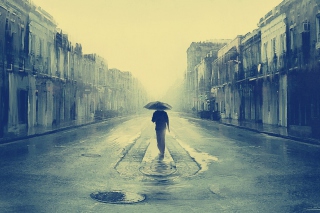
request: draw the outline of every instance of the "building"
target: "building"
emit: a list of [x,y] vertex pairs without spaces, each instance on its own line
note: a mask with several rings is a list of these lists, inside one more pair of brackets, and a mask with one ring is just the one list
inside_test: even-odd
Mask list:
[[320,66],[319,62],[320,56],[320,45],[319,40],[320,6],[318,1],[312,0],[301,1],[295,0],[284,0],[259,20],[258,28],[237,40],[235,46],[230,43],[219,51],[218,58],[213,64],[212,92],[216,97],[217,104],[216,108],[221,111],[223,118],[246,120],[287,127],[289,131],[298,131],[307,136],[319,136],[316,129],[320,127],[320,97],[318,92],[320,88]]
[[242,36],[236,36],[238,37],[231,41],[223,47],[218,51],[218,58],[213,62],[212,69],[212,73],[211,87],[212,95],[215,100],[214,105],[214,110],[220,112],[222,118],[231,118],[238,119],[240,112],[239,106],[241,102],[237,86],[238,86],[237,80],[241,80],[241,50],[241,42]]
[[263,95],[262,91],[263,79],[261,60],[261,29],[255,29],[255,30],[247,34],[243,37],[241,41],[242,47],[242,72],[241,76],[239,80],[239,90],[241,102],[240,111],[240,119],[242,119],[260,123],[262,122],[262,105]]
[[[218,50],[227,43],[228,40],[214,40],[209,42],[192,42],[187,51],[187,68],[185,78],[186,83],[185,84],[185,110],[190,111],[193,109],[195,110],[198,105],[199,92],[198,89],[199,84],[198,81],[198,72],[196,68],[201,61],[210,53],[212,58],[216,57]],[[206,59],[207,61],[212,59]],[[210,75],[212,74],[207,74]]]
[[83,54],[81,44],[71,41],[68,35],[58,28],[52,16],[40,7],[38,7],[29,1],[15,0],[0,0],[0,123],[0,141],[19,135],[31,135],[66,126],[70,126],[92,122],[97,119],[123,114],[131,113],[139,108],[146,100],[146,93],[137,80],[133,78],[130,72],[109,71],[107,61],[102,57],[94,53],[90,54]]
[[244,120],[288,127],[288,131],[298,131],[305,135],[311,135],[319,137],[318,129],[320,128],[320,82],[320,2],[313,0],[284,0],[267,13],[258,21],[258,28],[242,36],[238,36],[219,49],[217,58],[212,61],[210,99],[210,108],[205,106],[205,101],[208,97],[206,83],[209,64],[209,60],[213,60],[207,55],[213,47],[213,43],[192,43],[187,51],[188,56],[187,69],[185,80],[185,101],[186,109],[193,107],[202,110],[210,109],[221,112],[221,118],[230,119]]
[[197,74],[197,80],[196,91],[197,103],[195,107],[197,111],[207,111],[212,110],[211,107],[210,103],[211,93],[211,86],[212,68],[212,64],[213,60],[217,57],[216,53],[214,57],[212,51],[209,51],[211,52],[207,54],[207,56],[203,58],[199,64],[195,67],[195,71]]
[[310,133],[316,122],[318,122],[320,97],[317,91],[320,89],[319,78],[320,73],[319,64],[319,47],[318,43],[319,31],[319,2],[312,0],[303,1],[291,0],[286,0],[274,8],[262,18],[260,19],[259,26],[261,30],[261,52],[262,72],[265,77],[263,84],[263,117],[262,119],[263,123],[274,124],[287,127],[292,131],[297,130]]

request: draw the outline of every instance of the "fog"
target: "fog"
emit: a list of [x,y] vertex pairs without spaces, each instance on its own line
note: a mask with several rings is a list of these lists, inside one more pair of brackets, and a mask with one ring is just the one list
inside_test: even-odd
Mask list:
[[82,0],[33,0],[34,3],[51,14],[64,32],[69,34],[69,38],[75,43],[81,43],[85,54],[90,53],[96,53],[107,60],[110,68],[116,68],[122,71],[129,71],[142,82],[153,99],[160,99],[178,79],[182,79],[186,68],[186,51],[192,42],[206,41],[212,39],[232,39],[239,35],[243,35],[255,29],[260,18],[282,1],[280,0],[176,0],[141,0],[137,1],[127,0],[96,0],[92,1]]

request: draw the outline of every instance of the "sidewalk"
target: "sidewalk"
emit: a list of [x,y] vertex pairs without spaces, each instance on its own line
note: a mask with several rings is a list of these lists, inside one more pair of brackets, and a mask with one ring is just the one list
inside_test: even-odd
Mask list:
[[92,120],[93,121],[81,122],[73,121],[62,123],[61,124],[56,126],[50,127],[37,126],[26,129],[17,130],[14,132],[7,133],[4,137],[0,137],[0,144],[8,143],[11,142],[30,138],[53,133],[69,129],[79,127],[96,123],[96,121]]
[[65,122],[55,126],[51,127],[46,127],[38,126],[26,129],[21,130],[14,133],[7,133],[4,137],[0,137],[0,145],[3,144],[26,139],[44,135],[55,133],[57,132],[80,127],[99,123],[109,121],[113,119],[121,119],[126,117],[119,116],[115,116],[117,117],[112,117],[101,119],[80,120],[76,121]]
[[320,139],[314,138],[310,135],[312,134],[305,131],[300,131],[288,128],[275,125],[266,124],[247,121],[241,121],[229,119],[221,119],[221,123],[225,125],[233,126],[261,133],[263,133],[274,136],[304,142],[313,144],[320,145]]

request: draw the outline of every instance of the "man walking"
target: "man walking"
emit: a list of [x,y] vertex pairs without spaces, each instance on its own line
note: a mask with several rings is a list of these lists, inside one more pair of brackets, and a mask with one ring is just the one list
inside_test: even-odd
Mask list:
[[153,114],[152,118],[152,122],[156,123],[155,124],[156,135],[157,141],[157,145],[160,152],[160,156],[164,157],[165,147],[165,139],[166,129],[167,127],[169,132],[170,132],[169,123],[169,118],[167,114],[164,110],[156,110]]

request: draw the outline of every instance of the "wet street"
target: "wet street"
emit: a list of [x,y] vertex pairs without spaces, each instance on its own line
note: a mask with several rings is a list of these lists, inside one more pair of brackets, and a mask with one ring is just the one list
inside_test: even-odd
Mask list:
[[[320,146],[270,136],[228,126],[212,121],[186,117],[169,111],[171,132],[166,133],[166,151],[163,159],[159,158],[156,143],[154,125],[151,121],[152,111],[144,115],[127,118],[114,118],[101,123],[0,145],[0,212],[158,212],[242,212],[246,213],[251,212],[320,212]],[[101,202],[94,198],[106,198],[108,194],[100,195],[104,192],[118,192],[111,196],[121,196],[127,194],[128,202],[112,203]]]

